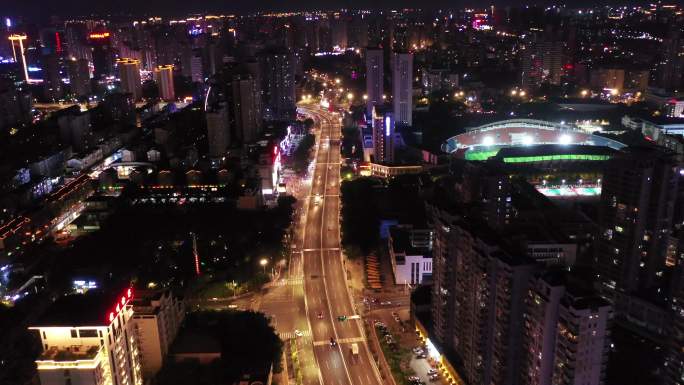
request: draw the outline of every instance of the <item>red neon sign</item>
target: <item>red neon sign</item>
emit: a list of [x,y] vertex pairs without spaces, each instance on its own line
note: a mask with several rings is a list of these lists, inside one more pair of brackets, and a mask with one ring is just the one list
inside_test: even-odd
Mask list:
[[125,309],[126,304],[132,299],[133,295],[132,288],[128,288],[126,291],[116,303],[114,309],[110,311],[107,317],[108,320],[111,324],[121,310]]
[[56,47],[56,51],[58,52],[62,52],[62,48],[61,41],[59,34],[59,32],[55,32]]

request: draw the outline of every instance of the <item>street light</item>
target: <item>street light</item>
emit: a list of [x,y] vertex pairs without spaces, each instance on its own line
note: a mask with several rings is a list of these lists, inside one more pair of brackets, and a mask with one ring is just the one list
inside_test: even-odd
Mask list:
[[351,92],[347,94],[347,99],[351,101],[351,99],[352,101],[354,96]]
[[262,258],[259,262],[263,269],[263,273],[265,274],[265,268],[268,264],[268,259],[264,258]]

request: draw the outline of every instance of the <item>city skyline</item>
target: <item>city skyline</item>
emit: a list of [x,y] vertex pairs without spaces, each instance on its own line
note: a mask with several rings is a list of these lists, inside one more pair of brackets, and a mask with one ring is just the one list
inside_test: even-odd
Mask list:
[[428,385],[684,385],[684,7],[676,4],[553,6],[449,3],[450,9],[434,9],[447,2],[363,2],[314,4],[310,1],[225,3],[215,0],[186,4],[175,0],[117,4],[116,15],[107,12],[115,4],[67,1],[8,6],[0,32],[0,382],[4,385],[185,385],[201,381],[209,385]]
[[[320,10],[325,11],[340,9],[358,9],[383,10],[407,8],[422,9],[457,9],[467,7],[482,7],[481,3],[465,0],[454,2],[443,0],[418,1],[414,0],[381,0],[377,1],[359,0],[333,0],[323,4],[309,0],[293,0],[285,4],[276,0],[259,0],[254,2],[226,4],[223,0],[203,0],[198,3],[189,4],[179,0],[152,0],[143,4],[130,0],[114,3],[105,2],[98,4],[83,0],[63,0],[58,3],[47,1],[23,2],[16,0],[9,0],[3,9],[7,16],[26,17],[35,21],[43,21],[51,15],[66,16],[86,16],[94,14],[114,17],[137,16],[158,16],[176,17],[189,14],[229,13],[233,12],[242,14],[273,11],[282,12],[294,12]],[[495,0],[485,6],[521,6],[519,2],[507,0]],[[646,5],[637,2],[629,1],[605,1],[602,5]],[[553,6],[558,4],[550,0],[543,1],[531,1],[527,4],[531,6]],[[597,4],[589,0],[584,0],[571,3],[571,7],[589,7]]]

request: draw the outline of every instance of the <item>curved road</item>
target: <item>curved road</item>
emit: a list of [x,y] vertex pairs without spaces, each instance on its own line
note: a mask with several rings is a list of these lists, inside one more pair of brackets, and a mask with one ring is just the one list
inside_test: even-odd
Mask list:
[[[323,385],[382,385],[377,368],[367,346],[363,330],[362,320],[358,319],[343,321],[336,320],[339,315],[349,316],[356,314],[351,296],[347,286],[347,275],[341,255],[340,232],[340,125],[338,116],[314,107],[299,107],[300,112],[314,119],[317,128],[316,153],[313,173],[311,180],[311,194],[305,207],[303,240],[302,245],[304,293],[307,322],[310,326],[315,360],[319,370],[319,382]],[[353,356],[351,350],[351,343],[357,343],[359,347],[359,355]],[[338,342],[337,346],[331,346],[329,342],[331,337]]]

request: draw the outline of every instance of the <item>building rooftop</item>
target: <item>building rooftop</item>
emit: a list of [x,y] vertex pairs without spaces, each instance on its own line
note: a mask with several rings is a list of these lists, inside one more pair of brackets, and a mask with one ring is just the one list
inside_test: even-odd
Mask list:
[[396,254],[397,253],[403,253],[407,255],[420,255],[428,257],[432,254],[428,247],[416,247],[411,241],[411,228],[400,226],[392,226],[389,230],[392,241],[392,246]]
[[99,346],[92,346],[88,347],[60,348],[55,347],[51,347],[43,352],[38,358],[38,360],[61,361],[90,360],[96,357],[100,348]]
[[84,326],[109,326],[108,315],[112,310],[121,296],[121,291],[115,291],[107,292],[100,290],[89,290],[87,293],[62,296],[52,303],[41,317],[30,326],[35,327],[50,327],[69,326],[73,327]]

